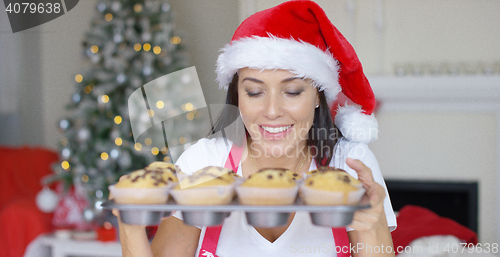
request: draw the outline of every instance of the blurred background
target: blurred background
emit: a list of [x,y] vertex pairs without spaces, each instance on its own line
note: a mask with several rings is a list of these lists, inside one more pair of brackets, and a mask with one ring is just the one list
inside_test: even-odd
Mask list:
[[[379,140],[369,146],[377,157],[385,179],[445,182],[472,182],[478,185],[477,207],[478,234],[481,242],[500,242],[500,35],[500,1],[490,0],[372,0],[317,0],[332,21],[354,47],[362,63],[379,103],[376,113],[380,127]],[[14,147],[25,145],[43,147],[60,153],[61,128],[60,121],[70,113],[64,107],[70,103],[75,92],[75,76],[84,72],[93,63],[84,55],[82,43],[94,17],[99,0],[85,0],[61,17],[37,27],[16,33],[11,32],[6,12],[0,9],[0,145]],[[169,0],[175,33],[182,41],[187,67],[195,65],[207,104],[224,102],[225,92],[218,89],[215,79],[215,64],[219,49],[230,40],[239,23],[254,12],[280,4],[281,0],[230,0],[196,1]]]

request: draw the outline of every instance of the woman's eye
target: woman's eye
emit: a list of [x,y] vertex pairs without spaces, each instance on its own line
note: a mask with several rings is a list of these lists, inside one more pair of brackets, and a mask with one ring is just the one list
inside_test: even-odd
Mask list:
[[247,91],[247,95],[250,97],[254,97],[259,95],[262,93],[258,92],[253,92]]
[[301,94],[303,92],[301,91],[296,91],[292,92],[286,92],[287,94],[293,96],[297,96]]

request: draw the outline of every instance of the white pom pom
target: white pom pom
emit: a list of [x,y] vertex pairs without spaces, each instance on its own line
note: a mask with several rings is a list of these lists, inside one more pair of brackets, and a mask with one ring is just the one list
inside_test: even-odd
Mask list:
[[52,190],[48,187],[45,186],[36,196],[36,204],[39,209],[43,212],[48,213],[54,211],[58,204],[59,200],[59,198],[57,194]]
[[368,144],[374,141],[378,138],[378,124],[376,119],[373,114],[369,115],[362,113],[362,109],[355,106],[350,105],[346,105],[346,106],[338,108],[337,114],[335,118],[335,123],[341,132],[344,137],[350,141]]

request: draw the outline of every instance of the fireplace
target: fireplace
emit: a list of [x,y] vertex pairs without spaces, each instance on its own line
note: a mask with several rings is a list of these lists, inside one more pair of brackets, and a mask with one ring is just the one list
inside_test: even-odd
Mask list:
[[441,216],[450,218],[476,232],[478,232],[478,182],[452,182],[432,181],[386,180],[386,184],[388,189],[394,211],[398,211],[404,206],[409,204],[424,207],[436,213]]

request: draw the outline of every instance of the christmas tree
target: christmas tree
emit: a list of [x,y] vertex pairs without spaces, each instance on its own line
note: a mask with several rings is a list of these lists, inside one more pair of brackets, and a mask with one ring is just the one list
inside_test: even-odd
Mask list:
[[[200,130],[195,123],[200,113],[195,112],[197,108],[202,108],[204,104],[194,104],[185,98],[171,97],[174,93],[185,90],[185,83],[189,84],[192,78],[183,75],[170,77],[170,83],[164,79],[159,81],[162,76],[186,68],[187,64],[180,37],[175,34],[170,4],[156,0],[103,0],[98,2],[96,16],[92,21],[90,31],[86,33],[83,45],[84,55],[90,62],[88,69],[75,77],[75,92],[68,107],[70,116],[59,121],[59,128],[64,134],[60,142],[61,161],[54,167],[54,176],[48,181],[63,181],[67,187],[74,185],[76,190],[84,194],[89,203],[89,212],[108,197],[108,186],[115,183],[121,175],[143,168],[153,161],[172,161],[167,142],[173,147],[175,141],[180,145],[188,143],[207,131]],[[130,108],[131,95],[139,93],[139,101],[145,99],[148,89],[150,98],[154,98],[155,107],[149,103],[146,119],[141,121],[145,115],[133,114]],[[154,113],[153,107],[160,114],[160,109],[170,113],[170,117],[180,115],[194,122],[186,127],[184,123],[178,122],[166,130],[164,123],[153,122],[153,117],[163,117]],[[140,128],[142,135],[133,135],[133,127]],[[169,135],[169,132],[182,131],[185,136]],[[161,98],[161,92],[166,93],[171,96]],[[93,215],[88,215],[87,220],[91,220]],[[183,109],[176,111],[177,105]],[[145,87],[154,82],[151,88]],[[199,94],[195,98],[200,99]]]

